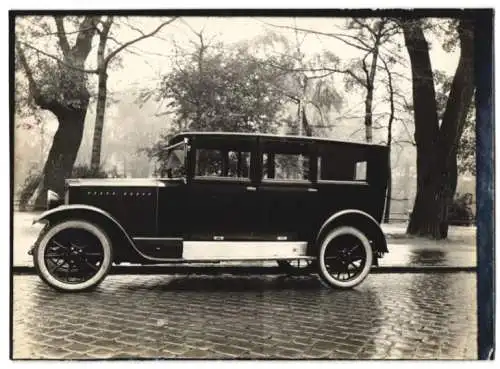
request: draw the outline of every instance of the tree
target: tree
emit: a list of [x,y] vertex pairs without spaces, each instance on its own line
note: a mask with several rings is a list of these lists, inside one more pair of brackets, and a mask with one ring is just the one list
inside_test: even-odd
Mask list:
[[[318,57],[323,58],[321,65],[296,67],[295,72],[322,72],[324,77],[333,73],[340,74],[345,74],[346,87],[361,86],[365,91],[364,103],[365,107],[364,121],[366,142],[371,142],[373,138],[373,105],[375,86],[375,82],[377,70],[383,68],[379,63],[382,54],[381,47],[400,31],[389,18],[372,19],[363,19],[353,18],[347,22],[343,30],[328,33],[294,26],[280,26],[269,24],[273,27],[289,29],[306,34],[333,38],[359,51],[362,56],[353,60],[346,66],[341,64],[339,58],[330,52]],[[387,57],[387,60],[395,59]]]
[[108,16],[105,21],[101,21],[101,27],[99,30],[99,42],[97,52],[97,65],[98,87],[96,114],[93,138],[91,161],[91,167],[94,171],[100,168],[102,136],[104,125],[104,118],[106,105],[107,93],[108,68],[113,59],[123,50],[141,41],[157,34],[165,26],[173,22],[176,18],[171,18],[161,23],[149,33],[145,33],[137,27],[132,28],[139,33],[139,36],[123,43],[114,40],[118,45],[115,49],[110,51],[105,56],[106,47],[110,34],[110,30],[113,24],[114,20],[113,16]]
[[[57,43],[51,47],[58,49],[55,55],[35,47],[32,42],[28,42],[24,37],[40,36],[40,32],[31,34],[24,28],[23,19],[18,19],[16,25],[16,37],[15,48],[16,66],[22,69],[26,78],[28,87],[26,92],[29,102],[41,109],[49,111],[57,117],[58,125],[44,168],[41,189],[35,202],[36,206],[44,206],[46,199],[46,190],[49,188],[61,194],[64,189],[64,179],[70,175],[81,142],[85,118],[90,98],[87,82],[87,74],[89,70],[85,69],[86,61],[92,47],[92,42],[97,30],[96,26],[101,17],[87,16],[82,18],[71,18],[71,23],[75,29],[72,33],[76,34],[75,41],[71,43],[62,17],[53,17],[57,31],[50,33],[46,18],[34,19],[47,35],[51,34],[57,37]],[[19,105],[18,99],[15,105]]]
[[383,222],[389,223],[390,217],[391,206],[392,192],[392,176],[391,155],[392,139],[393,131],[392,133],[394,119],[395,115],[394,94],[393,78],[390,70],[389,65],[382,57],[381,59],[383,63],[385,71],[387,75],[387,88],[389,96],[390,107],[390,111],[387,129],[388,163],[388,176],[386,198],[384,216]]
[[174,70],[162,78],[161,85],[158,91],[145,91],[141,98],[145,100],[153,97],[167,108],[161,113],[173,115],[173,127],[149,151],[150,155],[162,162],[164,158],[164,149],[171,134],[184,130],[246,132],[274,132],[279,124],[279,117],[284,99],[282,94],[274,88],[283,76],[276,69],[259,62],[250,56],[244,47],[225,49],[221,43],[213,44],[208,42],[202,32],[197,32],[197,40],[193,51],[175,50],[184,57],[174,59]]
[[336,90],[331,71],[321,71],[319,65],[339,59],[333,54],[327,52],[314,54],[309,57],[302,51],[302,45],[307,35],[299,38],[299,32],[295,29],[295,43],[290,42],[287,38],[275,32],[268,32],[262,36],[254,38],[248,46],[254,58],[261,63],[272,67],[284,77],[271,87],[283,95],[287,102],[294,105],[295,112],[286,121],[286,134],[312,136],[315,130],[322,128],[330,128],[330,124],[326,121],[326,116],[334,109],[338,111],[342,104],[342,97]]
[[471,20],[463,19],[455,21],[460,47],[460,57],[450,89],[441,123],[439,121],[436,94],[429,52],[429,46],[423,31],[423,21],[419,19],[401,22],[407,49],[410,57],[412,74],[415,129],[415,139],[417,147],[417,194],[407,231],[409,234],[430,236],[436,239],[446,238],[448,230],[447,213],[455,192],[457,181],[457,155],[458,145],[463,132],[474,89],[473,69],[474,25]]
[[[468,109],[467,115],[463,132],[459,142],[457,151],[458,167],[458,174],[470,174],[475,175],[475,155],[476,151],[475,138],[475,110],[474,101],[473,98]],[[452,84],[453,78],[440,71],[435,71],[434,78],[436,89],[436,94],[438,114],[438,119],[441,121],[445,112],[447,100]]]

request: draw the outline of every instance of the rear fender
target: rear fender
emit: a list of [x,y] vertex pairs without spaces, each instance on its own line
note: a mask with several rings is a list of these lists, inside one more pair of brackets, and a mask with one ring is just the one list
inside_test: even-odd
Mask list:
[[369,214],[360,210],[354,209],[346,209],[332,215],[325,221],[318,232],[315,244],[319,245],[324,237],[334,228],[343,225],[353,226],[365,233],[370,241],[374,252],[380,254],[388,252],[386,238],[378,222]]

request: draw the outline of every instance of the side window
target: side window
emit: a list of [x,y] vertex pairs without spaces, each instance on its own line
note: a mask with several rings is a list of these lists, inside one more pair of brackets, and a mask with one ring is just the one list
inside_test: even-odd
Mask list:
[[226,176],[236,178],[250,178],[250,152],[238,151],[228,151],[228,172]]
[[355,163],[355,176],[354,180],[359,181],[366,181],[367,179],[367,162],[365,161],[360,161]]
[[342,158],[330,156],[318,156],[318,180],[356,181],[367,181],[367,160],[358,160],[350,158]]
[[206,176],[210,177],[215,176],[222,176],[222,169],[223,165],[222,160],[222,154],[220,150],[210,149],[196,149],[196,155],[195,176]]
[[195,176],[206,177],[240,178],[250,178],[250,152],[243,151],[211,149],[205,149],[201,148],[196,150]]
[[288,154],[267,152],[263,154],[263,166],[262,179],[288,180],[290,181],[303,180],[309,180],[309,157],[302,154]]

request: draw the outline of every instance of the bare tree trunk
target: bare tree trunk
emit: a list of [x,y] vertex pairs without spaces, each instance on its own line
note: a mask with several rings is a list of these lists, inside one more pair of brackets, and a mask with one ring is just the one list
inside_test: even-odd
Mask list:
[[388,134],[387,138],[388,154],[388,177],[386,198],[386,202],[384,218],[384,223],[389,223],[390,217],[391,206],[392,188],[392,176],[391,159],[392,137],[392,128],[394,117],[395,112],[394,101],[394,91],[392,81],[392,76],[389,68],[385,60],[381,59],[384,65],[385,70],[387,74],[388,80],[388,87],[390,107],[390,114],[388,124]]
[[440,128],[438,124],[437,111],[432,71],[427,44],[419,21],[403,24],[403,28],[406,44],[411,60],[413,84],[413,100],[415,108],[415,139],[417,146],[417,193],[407,232],[411,234],[429,236],[436,239],[446,238],[448,230],[448,207],[453,197],[456,187],[457,176],[456,161],[457,144],[462,134],[468,108],[473,95],[474,86],[473,79],[473,23],[461,20],[458,28],[461,45],[461,53],[448,99],[446,108]]
[[46,193],[48,189],[52,190],[61,195],[64,193],[64,179],[69,178],[82,140],[85,117],[86,116],[87,104],[78,109],[64,109],[58,117],[59,125],[53,139],[52,145],[43,171],[43,186],[35,201],[35,208],[44,208],[46,203]]
[[91,170],[96,174],[100,168],[101,154],[102,136],[104,125],[107,91],[107,71],[109,60],[106,59],[104,55],[110,29],[113,22],[113,17],[108,17],[102,24],[102,29],[99,35],[99,43],[97,51],[98,81],[98,94],[96,111],[91,158]]
[[91,168],[93,172],[97,172],[99,170],[100,166],[101,155],[102,137],[104,125],[105,110],[106,106],[107,90],[107,74],[105,70],[99,71],[98,80],[98,95],[96,111],[96,116],[93,137],[93,141],[91,159]]
[[380,34],[378,34],[374,47],[372,52],[372,59],[369,73],[366,67],[365,61],[363,61],[363,68],[365,72],[366,76],[366,87],[367,93],[365,99],[365,126],[366,142],[372,142],[373,138],[373,101],[374,83],[376,72],[376,68],[378,60],[379,52],[379,48]]
[[383,222],[385,223],[389,223],[390,221],[391,204],[392,190],[392,175],[391,166],[390,151],[389,149],[388,162],[388,168],[389,166],[386,196],[385,212]]
[[302,117],[301,121],[303,129],[304,134],[307,136],[312,136],[312,129],[308,121],[305,110],[305,106],[302,106]]
[[372,142],[373,137],[372,124],[373,126],[372,119],[372,108],[373,92],[373,88],[369,87],[368,89],[367,87],[367,93],[365,101],[365,138],[368,143]]

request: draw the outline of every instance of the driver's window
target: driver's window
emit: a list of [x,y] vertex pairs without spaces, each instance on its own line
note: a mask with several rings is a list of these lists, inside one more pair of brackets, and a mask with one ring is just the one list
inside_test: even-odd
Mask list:
[[178,178],[182,177],[186,175],[185,164],[185,145],[180,145],[171,149],[168,154],[166,164],[166,173],[169,178]]

